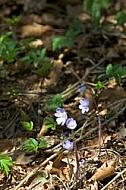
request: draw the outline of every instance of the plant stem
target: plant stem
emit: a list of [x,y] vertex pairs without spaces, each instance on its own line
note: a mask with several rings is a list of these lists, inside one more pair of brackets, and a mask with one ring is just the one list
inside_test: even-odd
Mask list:
[[79,165],[79,160],[78,156],[76,143],[74,134],[74,130],[72,130],[72,135],[74,147],[75,154],[76,162],[76,179],[79,179],[80,170]]

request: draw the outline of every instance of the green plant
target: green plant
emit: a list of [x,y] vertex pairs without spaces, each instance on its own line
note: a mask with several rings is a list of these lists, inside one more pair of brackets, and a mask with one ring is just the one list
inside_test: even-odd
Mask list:
[[63,97],[59,94],[56,94],[54,97],[48,100],[47,100],[46,104],[44,108],[46,110],[56,110],[56,108],[61,107],[62,107],[63,104],[66,99],[65,98],[61,98]]
[[48,73],[49,69],[51,68],[52,64],[49,60],[48,62],[45,62],[41,68],[34,70],[32,70],[32,72],[42,77],[45,77]]
[[96,90],[99,91],[103,88],[103,85],[101,81],[98,81],[95,86]]
[[46,144],[46,140],[43,140],[39,142],[35,139],[33,138],[29,138],[27,142],[26,140],[22,145],[22,148],[27,151],[31,151],[32,150],[36,152],[38,152],[36,151],[40,148],[46,147],[47,143]]
[[10,99],[15,98],[16,98],[21,91],[19,89],[7,88],[5,94],[2,94],[0,97],[0,99],[5,99],[12,98]]
[[57,121],[56,123],[53,118],[47,117],[46,116],[44,123],[44,124],[48,130],[50,128],[52,130],[56,130],[57,125]]
[[116,14],[115,18],[117,22],[117,25],[119,25],[123,26],[124,24],[125,22],[126,24],[126,11],[120,11]]
[[23,121],[21,122],[23,126],[26,130],[31,131],[33,130],[33,122],[31,121],[29,122]]
[[93,24],[96,29],[99,28],[100,24],[100,20],[102,15],[101,16],[101,11],[103,8],[106,9],[109,7],[109,1],[107,0],[83,0],[83,5],[84,9],[85,9],[90,12],[93,20]]
[[1,154],[0,152],[0,170],[8,177],[10,170],[9,168],[14,165],[14,162],[13,162],[11,157],[9,157],[4,154]]
[[115,78],[117,82],[121,83],[121,77],[126,77],[126,69],[123,68],[121,64],[117,64],[113,65],[112,64],[108,64],[106,68],[106,70],[105,74],[103,74],[98,77],[99,79],[103,77],[108,77],[106,78],[114,77]]
[[19,53],[20,51],[20,47],[18,43],[17,45],[17,43],[14,39],[10,37],[12,34],[13,33],[9,32],[4,34],[0,37],[0,60],[6,61],[6,62],[10,63],[14,61],[16,57]]
[[77,36],[81,31],[82,27],[82,23],[80,21],[76,20],[71,24],[71,25],[67,31],[65,35],[66,36],[59,36],[54,38],[52,44],[52,48],[54,52],[56,49],[60,49],[65,46],[65,47],[72,48],[74,44],[73,43],[73,38]]
[[5,16],[4,21],[12,27],[16,26],[20,21],[22,17],[23,16],[17,16],[13,15],[12,18],[8,17],[6,17]]
[[38,50],[33,49],[29,50],[27,55],[22,58],[21,59],[21,60],[26,61],[28,65],[32,64],[33,62],[34,67],[37,67],[42,61],[45,62],[49,62],[50,61],[48,57],[46,55],[46,49],[45,48],[41,50],[37,49]]

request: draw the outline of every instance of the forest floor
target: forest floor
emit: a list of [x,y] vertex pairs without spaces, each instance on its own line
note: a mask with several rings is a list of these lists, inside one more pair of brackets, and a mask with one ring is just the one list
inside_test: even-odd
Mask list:
[[[126,6],[126,1],[111,1],[111,5],[109,9],[103,11],[104,17],[103,26],[98,31],[93,28],[90,15],[85,11],[84,12],[81,0],[71,0],[46,1],[36,0],[5,1],[0,0],[0,24],[1,36],[7,32],[12,31],[12,38],[19,43],[24,43],[30,45],[34,50],[46,48],[46,55],[51,61],[52,66],[44,73],[37,74],[33,71],[41,67],[43,63],[40,61],[36,68],[34,64],[37,58],[29,63],[21,58],[27,56],[26,46],[15,56],[13,61],[1,60],[0,63],[0,152],[12,158],[14,164],[10,169],[8,177],[2,172],[0,174],[0,190],[12,189],[17,190],[54,190],[66,189],[69,190],[75,189],[94,190],[115,189],[122,190],[126,189],[126,78],[122,76],[120,81],[116,81],[117,78],[111,74],[99,78],[99,76],[106,73],[106,69],[109,64],[113,64],[113,73],[117,64],[122,66],[126,70],[126,27],[117,26],[114,21],[114,14]],[[55,97],[59,93],[65,100],[62,106],[66,111],[70,118],[74,118],[77,122],[77,126],[74,132],[76,142],[79,168],[78,176],[76,170],[77,166],[75,150],[64,150],[62,145],[67,139],[72,140],[71,131],[66,126],[58,125],[55,130],[47,129],[45,125],[45,120],[49,117],[55,119],[55,110],[44,109],[48,104],[48,100]],[[65,36],[72,23],[77,20],[81,26],[77,35],[72,38],[72,48],[64,47],[54,50],[52,48],[52,42],[55,37],[60,36]],[[30,138],[34,138],[39,142],[44,139],[48,145],[35,151],[27,151],[22,148],[22,144]],[[89,112],[82,114],[79,108],[79,101],[84,98],[89,99]],[[22,124],[23,117],[34,124],[33,130],[29,131],[24,128]],[[11,18],[15,15],[15,17],[21,16],[20,21],[14,25],[9,24],[5,18]],[[79,84],[84,85],[85,90],[79,88]],[[31,43],[27,40],[33,38]],[[76,23],[74,29],[76,30]]]

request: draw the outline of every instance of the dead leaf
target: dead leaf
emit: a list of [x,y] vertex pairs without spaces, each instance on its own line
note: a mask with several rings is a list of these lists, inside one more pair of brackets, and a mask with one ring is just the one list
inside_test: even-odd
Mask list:
[[120,140],[125,138],[126,136],[126,130],[125,126],[122,126],[119,132],[118,131],[117,139]]
[[28,24],[30,25],[26,25],[22,27],[22,38],[28,37],[32,37],[30,36],[35,37],[36,37],[41,35],[48,31],[50,31],[52,29],[51,26],[47,25],[45,26],[37,24],[32,25]]
[[102,180],[115,174],[115,164],[116,164],[115,160],[109,160],[105,162],[104,162],[101,167],[97,169],[96,173],[87,181],[86,182],[87,185],[94,184],[95,180],[96,181]]

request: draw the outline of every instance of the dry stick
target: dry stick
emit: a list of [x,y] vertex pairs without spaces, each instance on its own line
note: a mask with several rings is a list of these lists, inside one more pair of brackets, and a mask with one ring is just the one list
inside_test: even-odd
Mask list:
[[120,176],[124,173],[126,172],[126,167],[125,169],[117,174],[109,183],[104,186],[101,190],[104,190],[112,183]]

